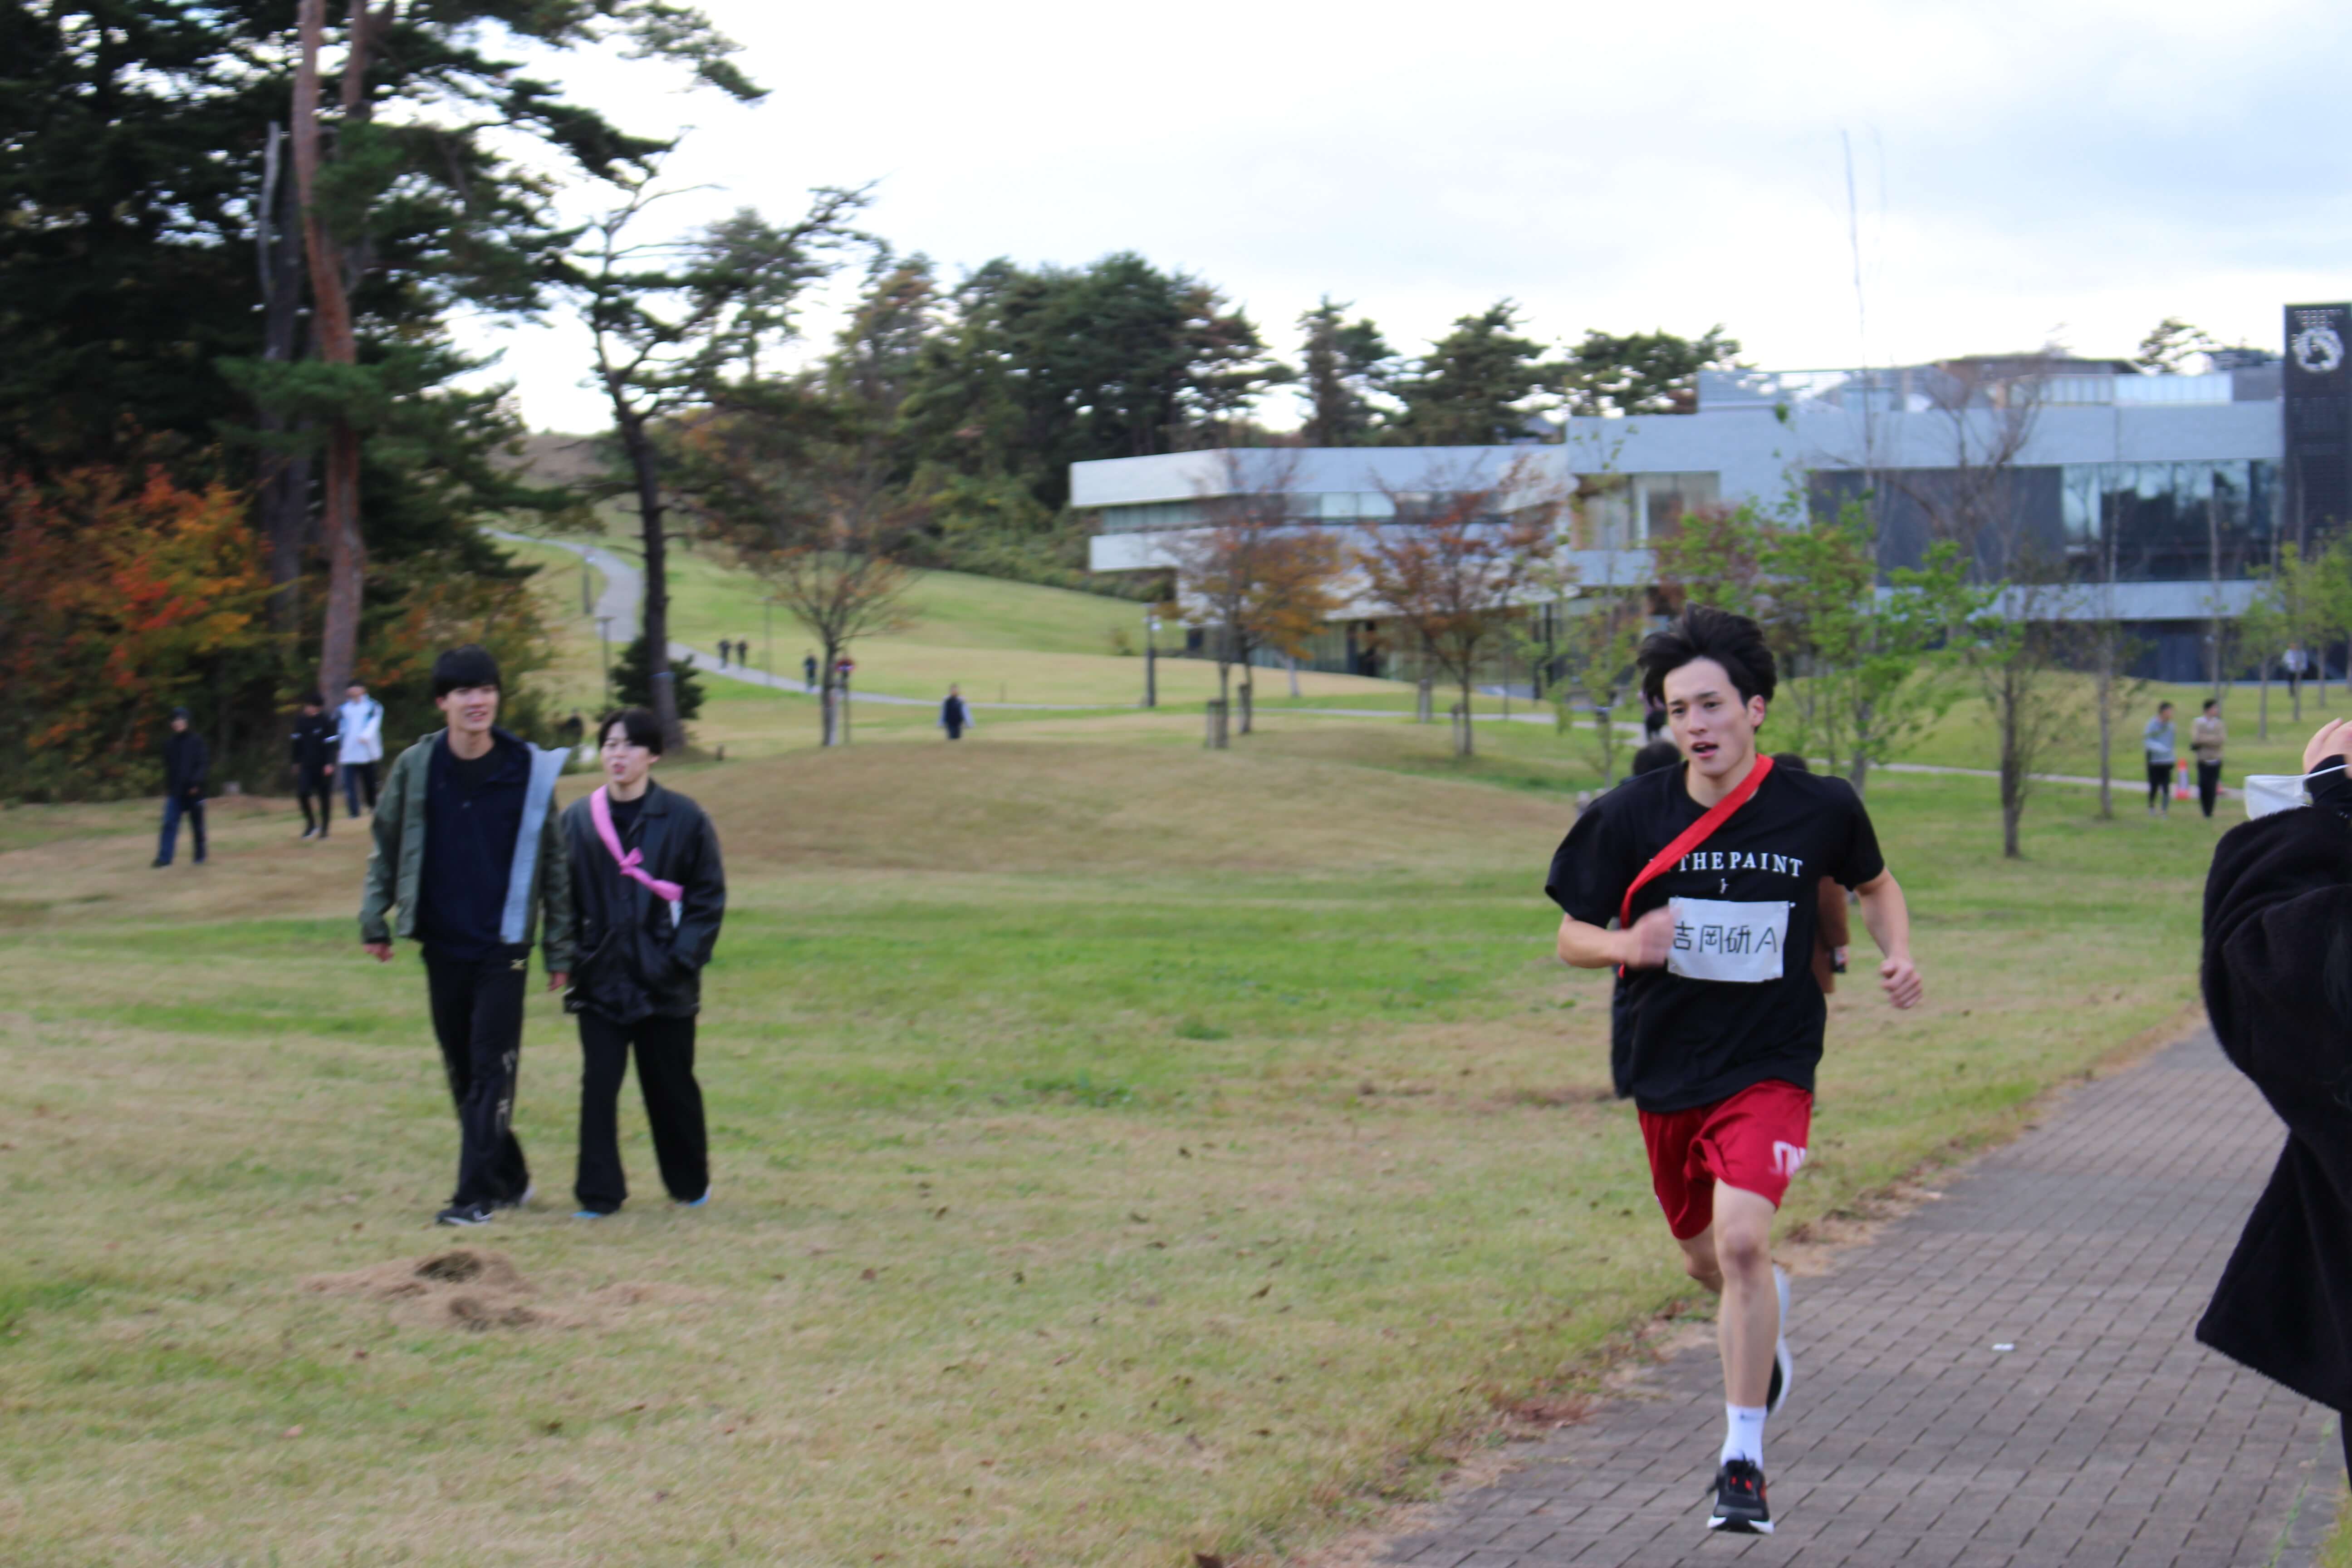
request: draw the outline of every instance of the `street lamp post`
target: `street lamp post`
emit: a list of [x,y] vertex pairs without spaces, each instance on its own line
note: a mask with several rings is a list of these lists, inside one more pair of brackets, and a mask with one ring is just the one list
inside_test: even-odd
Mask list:
[[609,629],[613,616],[599,616],[598,621],[600,631],[601,666],[603,673],[604,707],[608,710],[612,708],[612,681],[610,665]]
[[1148,709],[1156,708],[1156,633],[1159,624],[1155,610],[1148,608],[1145,614],[1147,636],[1146,660],[1146,677],[1143,706]]
[[763,617],[763,670],[772,687],[773,683],[772,655],[772,597],[763,599],[762,605]]

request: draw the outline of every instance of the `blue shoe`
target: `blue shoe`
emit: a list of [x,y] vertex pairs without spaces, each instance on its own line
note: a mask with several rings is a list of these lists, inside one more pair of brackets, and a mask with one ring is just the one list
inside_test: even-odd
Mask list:
[[575,1212],[572,1217],[576,1219],[593,1220],[599,1220],[609,1215],[600,1211],[583,1209]]
[[707,1186],[704,1194],[693,1200],[675,1200],[680,1206],[698,1208],[707,1205],[710,1199],[711,1190]]

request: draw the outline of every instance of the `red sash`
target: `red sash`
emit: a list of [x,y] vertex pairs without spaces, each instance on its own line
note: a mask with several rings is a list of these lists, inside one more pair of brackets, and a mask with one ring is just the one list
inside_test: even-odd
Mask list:
[[1629,929],[1632,924],[1631,906],[1636,894],[1648,882],[1664,874],[1680,859],[1711,837],[1726,821],[1752,797],[1773,767],[1771,757],[1759,753],[1748,775],[1730,793],[1706,810],[1704,815],[1654,856],[1630,884],[1621,904],[1620,929]]

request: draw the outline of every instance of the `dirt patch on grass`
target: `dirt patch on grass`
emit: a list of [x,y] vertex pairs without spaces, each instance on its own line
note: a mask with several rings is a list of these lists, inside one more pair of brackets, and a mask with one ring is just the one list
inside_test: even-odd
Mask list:
[[504,1253],[471,1248],[458,1248],[417,1258],[392,1260],[351,1272],[310,1277],[302,1281],[304,1289],[324,1294],[361,1298],[392,1305],[398,1316],[410,1323],[473,1331],[553,1325],[563,1321],[561,1315],[526,1302],[533,1289]]

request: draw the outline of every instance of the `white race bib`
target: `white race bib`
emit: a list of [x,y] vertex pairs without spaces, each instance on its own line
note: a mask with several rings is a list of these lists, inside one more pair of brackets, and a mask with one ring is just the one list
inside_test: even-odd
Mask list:
[[1675,920],[1675,934],[1666,966],[1670,973],[1704,981],[1753,984],[1777,982],[1783,977],[1790,903],[1784,901],[1738,901],[1675,898],[1667,902]]

